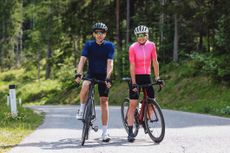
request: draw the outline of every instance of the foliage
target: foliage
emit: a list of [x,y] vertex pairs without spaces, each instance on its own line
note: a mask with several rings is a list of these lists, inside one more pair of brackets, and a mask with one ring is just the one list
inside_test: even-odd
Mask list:
[[225,81],[229,83],[230,69],[230,65],[225,62],[229,60],[229,56],[224,55],[217,55],[215,56],[211,54],[212,55],[205,54],[201,54],[195,53],[190,55],[193,60],[195,65],[195,69],[199,70],[200,73],[204,73],[211,76],[214,80],[218,82],[223,81]]
[[13,147],[19,143],[23,138],[29,134],[37,127],[42,123],[43,119],[43,115],[34,113],[31,109],[24,108],[19,105],[17,106],[18,110],[18,116],[16,117],[12,117],[9,106],[6,105],[5,99],[1,98],[4,96],[0,95],[0,119],[1,117],[0,124],[0,143],[1,147],[0,148],[0,152],[6,152]]
[[[87,39],[92,39],[91,32],[91,26],[96,22],[104,22],[109,28],[107,39],[114,42],[118,46],[116,39],[116,22],[115,7],[117,0],[110,0],[92,1],[86,0],[82,1],[64,0],[48,0],[18,1],[14,0],[10,1],[2,1],[0,8],[0,20],[4,22],[0,27],[1,38],[0,39],[0,66],[1,70],[6,70],[20,65],[27,69],[31,68],[38,70],[32,75],[39,79],[42,77],[53,79],[58,76],[60,68],[71,65],[71,70],[78,63],[82,47]],[[209,75],[218,82],[229,82],[229,66],[228,66],[230,46],[230,32],[228,26],[230,22],[230,12],[228,0],[219,1],[207,0],[202,1],[186,0],[182,2],[177,0],[165,1],[162,5],[162,1],[152,0],[133,0],[130,4],[130,22],[129,33],[130,41],[126,42],[126,28],[127,23],[126,12],[126,1],[120,1],[120,15],[119,30],[120,42],[119,46],[116,50],[115,62],[116,66],[114,70],[114,78],[125,76],[129,74],[127,71],[128,67],[127,49],[126,43],[131,45],[136,39],[132,32],[135,27],[140,24],[147,25],[150,29],[149,39],[155,42],[158,51],[158,55],[160,63],[171,63],[172,57],[174,30],[174,15],[178,14],[179,56],[179,62],[182,63],[190,57],[194,59],[198,67],[200,66],[200,72]],[[19,50],[21,41],[19,38],[21,30],[23,34],[22,44],[24,50]],[[45,70],[45,74],[39,74],[40,72]],[[193,70],[188,67],[188,71]],[[29,80],[30,76],[25,76]]]

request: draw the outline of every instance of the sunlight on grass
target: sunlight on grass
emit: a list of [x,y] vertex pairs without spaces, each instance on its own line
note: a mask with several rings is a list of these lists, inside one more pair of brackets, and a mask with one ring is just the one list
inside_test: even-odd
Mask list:
[[43,114],[37,114],[35,113],[31,110],[18,106],[18,115],[16,118],[12,118],[11,116],[9,107],[8,107],[4,104],[0,103],[0,115],[1,119],[0,124],[0,151],[1,153],[7,151],[16,145],[25,137],[29,134],[42,123],[44,116]]

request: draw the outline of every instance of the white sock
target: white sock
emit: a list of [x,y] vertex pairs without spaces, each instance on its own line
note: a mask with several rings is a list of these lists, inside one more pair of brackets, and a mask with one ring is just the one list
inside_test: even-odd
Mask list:
[[107,134],[107,130],[108,126],[107,125],[103,125],[102,128],[102,135],[103,135]]
[[80,108],[80,112],[84,112],[85,104],[82,104],[81,102]]

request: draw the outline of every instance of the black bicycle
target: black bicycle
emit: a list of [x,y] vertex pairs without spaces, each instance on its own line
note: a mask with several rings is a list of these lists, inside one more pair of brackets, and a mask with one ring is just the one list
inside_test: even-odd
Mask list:
[[88,98],[86,104],[83,115],[83,120],[82,118],[83,125],[81,141],[81,145],[83,146],[85,142],[85,140],[87,140],[89,136],[89,134],[90,126],[96,133],[98,130],[98,126],[93,126],[93,122],[94,122],[96,118],[96,114],[94,98],[94,86],[97,84],[101,84],[99,83],[105,84],[105,81],[93,79],[85,78],[83,78],[83,80],[87,80],[91,82],[89,88]]
[[[139,85],[138,88],[141,89],[142,87],[143,94],[144,92],[143,98],[140,102],[141,107],[140,108],[136,108],[134,116],[134,123],[133,130],[134,136],[137,136],[139,129],[140,125],[142,125],[146,134],[147,132],[150,137],[155,143],[159,143],[163,140],[165,133],[165,123],[164,119],[163,114],[159,105],[156,100],[157,99],[152,99],[147,97],[147,93],[145,89],[147,87],[155,85],[160,85],[157,83],[150,83],[152,84]],[[128,114],[129,104],[129,98],[126,98],[122,104],[121,107],[121,111],[122,121],[126,131],[128,134],[127,112]],[[130,78],[123,78],[124,81],[128,81],[128,85],[130,82]]]

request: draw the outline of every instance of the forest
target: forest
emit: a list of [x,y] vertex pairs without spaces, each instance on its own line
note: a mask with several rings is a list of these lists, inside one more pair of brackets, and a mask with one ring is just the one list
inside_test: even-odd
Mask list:
[[0,71],[2,72],[14,69],[24,68],[29,71],[35,70],[34,79],[38,79],[42,78],[49,79],[54,79],[59,78],[68,68],[69,74],[74,73],[74,69],[78,62],[82,48],[86,40],[93,39],[91,27],[95,22],[104,22],[109,28],[107,39],[115,43],[116,47],[114,78],[120,78],[129,74],[129,64],[127,58],[129,45],[135,41],[135,37],[133,33],[134,28],[142,23],[150,28],[150,40],[154,41],[157,46],[158,57],[161,66],[173,62],[182,64],[189,59],[193,59],[197,73],[202,73],[211,77],[216,81],[220,83],[225,82],[229,83],[230,73],[230,55],[230,30],[229,26],[230,22],[230,2],[227,0],[186,0],[182,1],[176,0],[128,0],[124,1],[120,0],[0,0],[0,7]]

